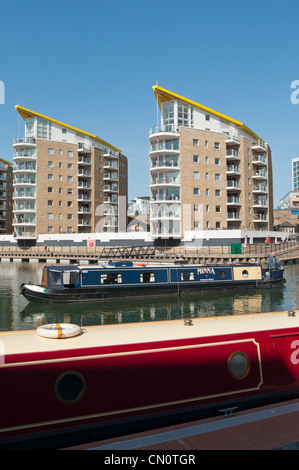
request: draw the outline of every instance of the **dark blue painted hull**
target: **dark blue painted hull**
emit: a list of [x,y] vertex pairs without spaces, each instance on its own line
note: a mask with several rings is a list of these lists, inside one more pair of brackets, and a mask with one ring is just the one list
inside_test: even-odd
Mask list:
[[[139,266],[115,264],[102,267],[65,267],[49,266],[45,267],[43,286],[38,286],[22,284],[20,292],[28,301],[43,302],[95,302],[129,298],[140,298],[192,294],[214,290],[230,290],[238,288],[270,288],[284,283],[283,269],[264,270],[257,264],[244,263],[244,264],[203,265]],[[68,281],[64,280],[67,273]]]

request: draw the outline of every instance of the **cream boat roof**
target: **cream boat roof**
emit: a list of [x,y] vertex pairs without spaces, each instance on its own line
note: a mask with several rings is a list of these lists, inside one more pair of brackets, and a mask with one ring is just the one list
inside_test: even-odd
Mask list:
[[198,319],[192,319],[193,326],[186,326],[183,319],[157,322],[134,323],[86,327],[82,328],[83,333],[77,337],[62,339],[52,339],[41,337],[34,331],[0,332],[0,358],[12,354],[19,354],[31,352],[42,352],[95,347],[96,346],[104,346],[150,342],[209,336],[239,333],[251,331],[275,330],[287,328],[299,328],[299,311],[296,311],[296,316],[288,316],[288,312],[249,314],[220,317],[213,317]]

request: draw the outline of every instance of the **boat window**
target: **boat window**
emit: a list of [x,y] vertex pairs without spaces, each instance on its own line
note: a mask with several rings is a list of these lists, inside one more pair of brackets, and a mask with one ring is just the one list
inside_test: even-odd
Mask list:
[[101,284],[120,283],[122,283],[122,275],[119,273],[103,273],[105,274],[101,274],[101,276],[100,280]]
[[181,272],[181,280],[183,281],[187,281],[194,280],[194,271],[183,271],[185,272]]
[[246,278],[248,277],[248,271],[247,270],[243,270],[242,273],[243,277]]
[[48,271],[49,277],[49,284],[54,285],[60,285],[61,283],[61,272],[59,271],[50,270]]
[[63,285],[67,287],[74,287],[77,281],[79,273],[75,271],[64,271],[63,274]]
[[145,273],[140,273],[140,282],[145,282],[143,283],[150,282],[155,282],[155,274],[153,273],[147,272],[143,272]]
[[221,270],[219,273],[219,278],[223,279],[224,277],[225,279],[225,272]]

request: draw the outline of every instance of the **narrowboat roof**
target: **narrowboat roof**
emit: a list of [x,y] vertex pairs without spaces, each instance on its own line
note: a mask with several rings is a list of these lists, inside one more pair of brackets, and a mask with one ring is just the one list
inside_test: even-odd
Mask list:
[[178,263],[156,262],[148,262],[133,264],[135,263],[112,263],[93,265],[61,265],[63,266],[55,265],[46,265],[45,268],[53,270],[58,272],[61,271],[89,271],[110,268],[108,269],[132,268],[136,269],[151,268],[182,268],[195,269],[199,267],[223,267],[240,266],[244,265],[248,266],[259,265],[259,263],[246,263],[248,262],[240,263],[210,263],[198,264]]
[[[92,326],[82,328],[82,333],[76,337],[61,339],[53,339],[41,337],[34,331],[0,332],[0,359],[4,357],[4,361],[0,362],[0,367],[5,367],[5,357],[14,354],[21,355],[25,353],[42,353],[81,349],[79,356],[85,357],[82,349],[103,346],[116,346],[132,344],[141,344],[151,342],[167,341],[200,337],[200,338],[242,333],[253,332],[253,338],[255,331],[279,330],[295,328],[299,334],[299,311],[297,310],[294,315],[289,315],[287,311],[281,312],[237,315],[192,319],[192,326],[184,324],[184,319],[111,325]],[[73,359],[78,360],[78,356]]]

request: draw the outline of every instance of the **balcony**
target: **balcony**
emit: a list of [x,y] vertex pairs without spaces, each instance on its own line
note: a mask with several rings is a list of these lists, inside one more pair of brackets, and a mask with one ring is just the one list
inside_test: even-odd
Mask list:
[[104,185],[104,192],[113,192],[117,193],[118,192],[118,188],[117,184],[115,185],[111,184],[113,185]]
[[161,171],[176,171],[180,170],[179,165],[179,158],[177,157],[172,157],[168,158],[152,158],[151,162],[150,171],[156,170],[158,169]]
[[233,149],[227,149],[226,152],[226,159],[231,161],[235,160],[236,161],[240,161],[239,152],[237,150]]
[[227,221],[230,222],[240,222],[243,220],[240,217],[239,213],[235,212],[228,212],[227,215]]
[[240,175],[239,168],[238,166],[234,165],[227,165],[226,172],[226,174],[231,175]]
[[228,146],[233,145],[240,145],[240,141],[238,136],[227,133],[226,136],[225,142]]
[[157,143],[152,143],[150,151],[150,156],[158,155],[160,156],[173,154],[174,155],[178,155],[179,153],[179,142],[178,140],[173,142],[171,141],[165,141]]
[[82,169],[78,169],[78,173],[77,176],[80,177],[86,177],[91,178],[91,174],[90,171]]
[[108,159],[118,159],[118,153],[108,149],[105,149],[104,152],[104,157]]
[[254,208],[265,208],[269,207],[267,205],[267,201],[264,199],[255,199],[253,205]]
[[78,153],[81,154],[90,154],[91,152],[91,151],[90,147],[81,143],[79,143],[78,146]]
[[151,183],[150,185],[151,187],[155,187],[160,186],[158,187],[167,186],[173,186],[177,187],[180,186],[180,181],[179,177],[175,177],[169,176],[168,177],[164,176],[166,177],[157,178],[153,178]]
[[108,168],[116,170],[118,170],[118,165],[116,161],[111,161],[107,160],[107,162],[105,159],[104,164],[104,169],[108,169]]
[[239,191],[241,190],[240,185],[237,181],[231,180],[227,180],[226,185],[226,189],[228,190],[232,190],[230,191],[234,190],[235,192],[235,190]]
[[261,152],[265,153],[266,149],[266,143],[261,140],[256,141],[258,142],[253,142],[252,146],[252,150],[256,152]]
[[230,206],[240,206],[241,204],[239,197],[227,197],[227,205]]
[[104,199],[104,203],[107,204],[116,204],[118,203],[118,199],[117,197],[115,198],[109,197],[105,197]]
[[254,171],[252,177],[253,179],[258,180],[266,180],[267,178],[267,176],[266,171],[262,170],[258,170],[260,171]]
[[78,160],[78,165],[83,166],[83,165],[86,166],[86,165],[90,166],[91,164],[91,162],[89,158],[85,157],[80,157]]
[[251,191],[255,194],[267,194],[267,186],[264,184],[255,184],[253,187],[253,191]]
[[22,147],[31,148],[35,148],[36,146],[36,142],[35,138],[31,137],[32,138],[15,138],[13,142],[13,147],[15,148]]
[[169,125],[157,126],[152,126],[149,131],[149,137],[150,139],[154,137],[155,138],[160,137],[164,139],[165,140],[175,138],[179,136],[179,131],[178,127],[175,127],[173,123]]
[[266,155],[264,154],[262,155],[254,155],[253,159],[252,164],[258,166],[267,166]]

